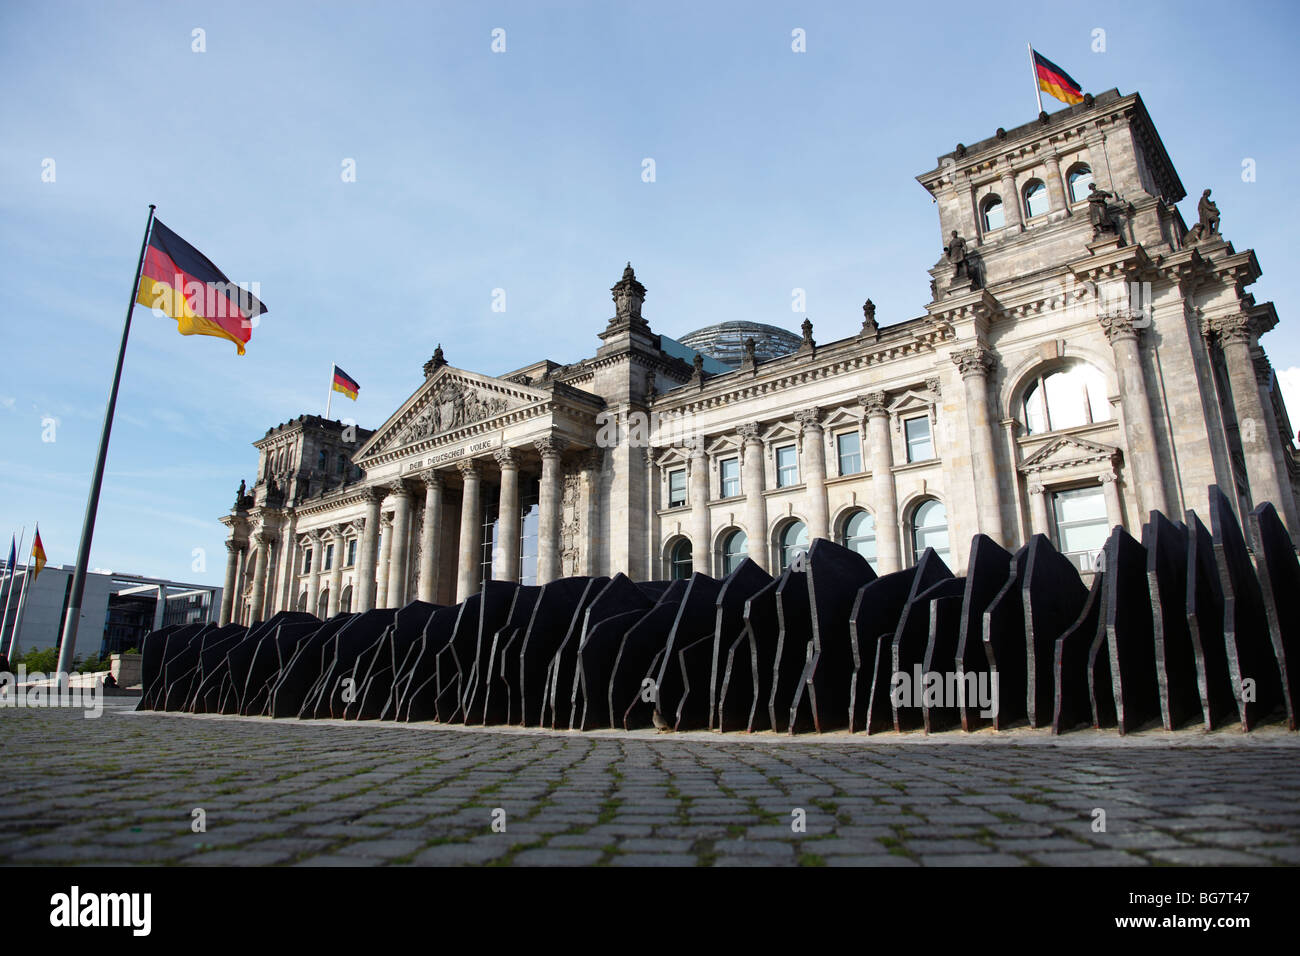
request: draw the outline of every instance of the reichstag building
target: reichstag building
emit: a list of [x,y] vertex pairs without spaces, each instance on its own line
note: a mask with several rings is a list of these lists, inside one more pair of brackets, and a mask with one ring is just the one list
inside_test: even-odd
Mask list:
[[307,414],[271,429],[258,442],[257,478],[221,520],[230,531],[221,622],[253,623],[285,608],[328,615],[420,601],[454,604],[492,578],[539,585],[562,576],[625,573],[637,580],[726,573],[747,556],[773,572],[791,563],[813,538],[830,537],[865,555],[881,574],[902,568],[931,546],[958,572],[976,532],[1013,548],[1042,533],[1088,573],[1112,525],[1138,534],[1149,510],[1207,512],[1207,485],[1217,484],[1234,496],[1241,517],[1267,499],[1295,534],[1300,463],[1280,391],[1259,339],[1278,322],[1274,307],[1246,291],[1261,273],[1253,250],[1238,251],[1219,232],[1219,210],[1205,189],[1190,228],[1175,205],[1187,194],[1139,95],[1110,92],[946,153],[918,181],[935,199],[943,248],[931,270],[931,299],[915,317],[878,319],[868,300],[858,335],[819,343],[809,321],[798,332],[731,320],[670,339],[642,316],[646,291],[630,264],[612,288],[614,309],[591,356],[567,365],[545,360],[497,376],[455,367],[437,349],[413,395],[373,432]]

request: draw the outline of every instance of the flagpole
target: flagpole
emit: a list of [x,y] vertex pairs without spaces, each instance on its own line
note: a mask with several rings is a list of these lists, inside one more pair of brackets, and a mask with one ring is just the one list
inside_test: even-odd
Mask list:
[[114,376],[107,404],[97,457],[90,488],[60,646],[57,673],[69,673],[71,669],[85,585],[85,581],[115,408],[129,335],[132,313],[138,292],[142,270],[154,217],[155,205],[150,203],[146,227],[128,302]]
[[29,560],[25,568],[18,607],[6,657],[10,660],[12,668],[14,655],[18,647],[19,634],[25,608],[25,601],[28,582],[32,577],[32,565],[30,555]]
[[332,367],[330,379],[330,385],[327,394],[327,400],[326,421],[331,420],[332,396],[334,390],[333,385],[333,378],[334,372]]
[[3,626],[8,620],[8,613],[14,585],[14,576],[16,569],[18,558],[21,552],[25,538],[25,524],[20,531],[19,541],[17,546],[17,550],[13,552],[14,558],[8,574],[8,589],[4,607],[4,615],[0,620],[0,636],[3,636]]
[[1041,97],[1041,90],[1039,85],[1038,72],[1031,43],[1027,43],[1035,91],[1038,109],[1038,114],[1042,115],[1043,107]]

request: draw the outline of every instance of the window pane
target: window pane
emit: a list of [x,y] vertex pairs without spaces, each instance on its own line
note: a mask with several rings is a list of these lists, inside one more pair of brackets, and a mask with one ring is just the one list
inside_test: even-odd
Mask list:
[[669,472],[669,507],[677,507],[685,504],[686,498],[686,472],[683,468]]
[[1001,199],[995,196],[985,201],[983,214],[985,231],[992,231],[1004,227],[1004,212]]
[[1059,550],[1068,556],[1082,556],[1086,563],[1075,562],[1077,566],[1091,568],[1091,556],[1103,548],[1110,531],[1103,490],[1100,486],[1056,492],[1053,496]]
[[795,445],[781,447],[776,449],[777,475],[777,482],[779,488],[798,483],[798,468]]
[[785,527],[780,536],[780,569],[784,570],[789,567],[798,553],[806,553],[808,548],[808,533],[806,525],[802,522],[796,520]]
[[877,551],[874,521],[874,517],[865,511],[857,511],[845,522],[843,538],[841,544],[848,549],[857,553],[867,560],[874,570],[876,566]]
[[692,546],[690,541],[682,540],[677,543],[672,550],[670,572],[673,580],[690,578],[692,571]]
[[1041,381],[1035,381],[1026,393],[1024,401],[1025,420],[1028,434],[1038,434],[1048,430],[1045,407],[1043,403],[1043,390],[1041,386]]
[[720,461],[721,491],[721,498],[738,496],[741,492],[740,487],[739,458],[728,458]]
[[1029,218],[1045,214],[1049,207],[1049,201],[1047,189],[1041,182],[1034,182],[1028,186],[1025,192],[1025,207]]
[[747,535],[741,531],[734,531],[724,539],[722,561],[724,575],[732,572],[740,565],[747,555]]
[[931,439],[930,424],[928,417],[918,417],[905,420],[904,425],[908,451],[908,462],[932,459],[935,456]]
[[1070,172],[1068,179],[1071,202],[1081,202],[1088,198],[1089,191],[1088,187],[1093,181],[1091,170],[1086,166],[1079,166]]
[[358,543],[356,539],[352,539],[348,544],[347,559],[347,566],[354,566],[356,561],[356,552]]
[[836,439],[839,464],[839,475],[845,475],[857,473],[862,470],[860,435],[856,431],[839,434]]
[[949,541],[946,514],[946,509],[942,503],[936,500],[930,500],[919,506],[914,513],[913,522],[913,561],[919,560],[927,547],[932,548],[947,562],[949,554]]

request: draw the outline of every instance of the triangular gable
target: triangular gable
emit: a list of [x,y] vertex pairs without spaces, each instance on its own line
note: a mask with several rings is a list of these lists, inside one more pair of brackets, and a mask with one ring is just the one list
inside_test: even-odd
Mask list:
[[358,463],[370,456],[440,434],[453,432],[522,406],[549,400],[551,394],[544,390],[444,365],[423,383],[412,395],[371,437],[353,458]]
[[865,410],[861,408],[855,409],[842,406],[830,412],[822,423],[825,430],[837,428],[847,425],[861,426],[865,419]]
[[1073,436],[1062,436],[1049,442],[1024,460],[1019,467],[1022,472],[1037,472],[1070,467],[1079,465],[1112,461],[1118,456],[1120,449]]

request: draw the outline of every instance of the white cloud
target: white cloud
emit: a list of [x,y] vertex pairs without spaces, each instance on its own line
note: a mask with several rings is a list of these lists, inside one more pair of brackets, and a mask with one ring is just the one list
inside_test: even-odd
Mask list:
[[[1285,369],[1276,371],[1276,376],[1288,414],[1294,428],[1300,428],[1300,367],[1293,366]],[[1294,441],[1295,436],[1291,436]]]

